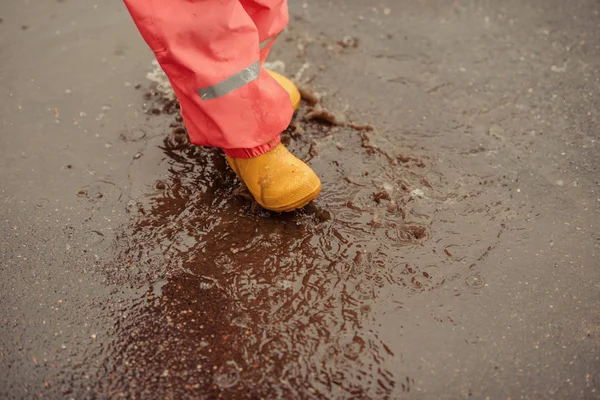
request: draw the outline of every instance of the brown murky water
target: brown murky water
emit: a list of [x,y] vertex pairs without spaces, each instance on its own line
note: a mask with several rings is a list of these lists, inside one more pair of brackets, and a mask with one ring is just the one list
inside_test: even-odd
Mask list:
[[302,107],[282,141],[317,171],[323,182],[323,192],[316,202],[292,214],[273,214],[251,204],[219,150],[189,146],[177,115],[162,146],[169,178],[156,182],[147,195],[129,203],[130,224],[116,243],[120,257],[104,270],[111,282],[141,287],[149,284],[148,294],[130,309],[111,308],[111,315],[119,315],[105,371],[104,393],[178,398],[195,396],[238,398],[387,398],[393,393],[410,392],[414,380],[387,368],[403,357],[392,349],[400,346],[379,340],[377,318],[402,306],[407,297],[433,290],[475,291],[483,286],[477,267],[503,229],[491,230],[477,221],[497,218],[501,201],[484,209],[472,210],[469,199],[482,193],[470,186],[450,187],[430,160],[411,155],[415,150],[399,148],[375,132],[304,121],[307,106]]

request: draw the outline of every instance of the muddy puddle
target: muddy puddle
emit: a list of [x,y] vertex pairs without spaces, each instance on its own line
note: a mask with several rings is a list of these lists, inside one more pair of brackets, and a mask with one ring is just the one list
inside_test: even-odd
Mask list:
[[[173,120],[165,135],[149,142],[146,154],[138,159],[130,174],[138,182],[139,194],[126,204],[130,219],[115,243],[119,257],[102,269],[111,285],[148,289],[134,305],[113,308],[109,317],[115,319],[113,342],[102,351],[107,355],[98,391],[113,396],[168,398],[393,398],[414,389],[414,381],[400,353],[412,343],[403,343],[400,334],[397,341],[385,342],[379,339],[379,320],[393,316],[411,296],[427,296],[431,291],[448,290],[459,296],[467,292],[476,294],[484,285],[478,263],[490,252],[502,233],[502,220],[509,211],[491,187],[501,187],[502,182],[482,182],[478,177],[447,177],[433,155],[422,149],[408,148],[371,128],[339,126],[304,118],[311,107],[304,103],[282,139],[292,152],[315,168],[324,185],[320,198],[303,210],[288,214],[274,214],[256,207],[245,195],[220,151],[190,146],[173,103],[166,108]],[[161,114],[163,106],[156,102],[154,113]]]

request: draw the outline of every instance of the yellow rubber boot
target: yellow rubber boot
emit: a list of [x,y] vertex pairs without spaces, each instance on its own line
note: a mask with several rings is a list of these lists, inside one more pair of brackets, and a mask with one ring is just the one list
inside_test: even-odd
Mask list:
[[267,69],[267,72],[287,91],[290,97],[291,102],[294,110],[297,110],[299,106],[301,98],[300,92],[292,81],[284,76],[276,72]]
[[279,145],[268,152],[256,157],[244,159],[227,157],[227,162],[245,184],[255,199],[263,208],[277,212],[288,212],[298,208],[302,208],[317,197],[321,189],[321,181],[310,167],[290,153],[283,145]]

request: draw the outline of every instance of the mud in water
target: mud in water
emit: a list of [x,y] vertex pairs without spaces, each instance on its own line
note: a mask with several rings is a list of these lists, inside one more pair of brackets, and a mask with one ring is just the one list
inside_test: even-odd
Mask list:
[[[167,102],[150,106],[150,114],[173,113],[172,132],[161,139],[163,179],[146,186],[146,193],[129,202],[130,222],[117,242],[118,261],[103,268],[110,283],[149,288],[136,305],[104,305],[111,316],[119,316],[115,325],[115,339],[107,353],[102,393],[175,398],[213,397],[236,398],[389,398],[412,389],[414,379],[388,366],[401,363],[403,343],[386,343],[379,339],[377,320],[387,311],[401,308],[406,298],[434,290],[452,290],[459,296],[466,290],[475,292],[485,285],[478,274],[478,262],[492,249],[502,232],[502,200],[484,209],[471,209],[471,200],[481,194],[483,182],[471,181],[449,185],[432,160],[418,156],[419,151],[392,143],[368,125],[350,124],[337,126],[304,117],[315,110],[304,104],[281,139],[295,155],[308,162],[322,178],[323,190],[319,198],[303,210],[287,214],[274,214],[252,204],[219,150],[189,146],[175,103]],[[140,157],[138,169],[145,170],[156,158]],[[86,189],[93,196],[95,187]]]

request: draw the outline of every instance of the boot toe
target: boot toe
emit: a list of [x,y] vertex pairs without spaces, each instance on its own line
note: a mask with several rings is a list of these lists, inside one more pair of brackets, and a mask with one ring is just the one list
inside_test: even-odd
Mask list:
[[262,188],[260,202],[263,207],[273,211],[281,212],[282,211],[291,211],[304,206],[317,197],[321,189],[321,182],[314,172],[307,166],[286,174],[285,177],[281,177],[278,185],[264,185]]
[[254,198],[263,208],[277,212],[286,212],[303,207],[319,195],[321,188],[321,182],[313,170],[305,163],[291,154],[283,145],[279,145],[270,151],[254,158],[244,159],[237,159],[227,158],[228,163],[238,176],[246,185]]

